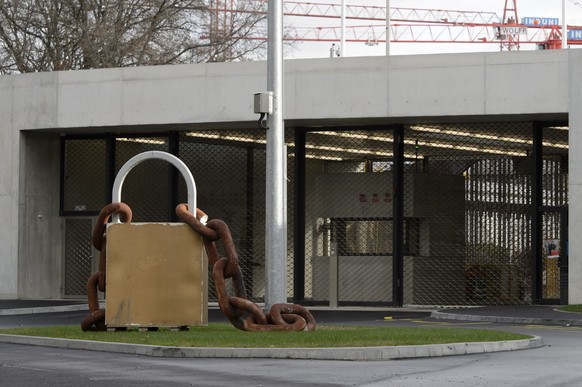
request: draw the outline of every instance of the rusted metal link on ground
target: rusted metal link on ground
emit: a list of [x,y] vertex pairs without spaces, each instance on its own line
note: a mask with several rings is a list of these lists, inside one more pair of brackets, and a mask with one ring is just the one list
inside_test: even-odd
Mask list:
[[[176,214],[181,221],[187,224],[197,233],[202,236],[205,248],[208,256],[220,308],[223,313],[236,328],[247,331],[312,331],[316,329],[316,321],[310,312],[302,306],[293,304],[276,304],[272,306],[269,314],[265,314],[263,310],[256,304],[248,299],[236,250],[228,226],[221,220],[214,219],[205,224],[200,220],[207,215],[200,209],[196,209],[196,217],[191,213],[186,204],[179,204],[176,209]],[[226,281],[229,277],[232,281],[235,295],[229,297],[226,286]],[[217,241],[222,241],[226,257],[220,258],[216,245]],[[243,319],[244,314],[249,316]]]
[[98,295],[98,291],[104,292],[106,287],[106,226],[110,218],[115,214],[120,214],[121,221],[125,223],[131,222],[132,216],[132,211],[125,203],[111,203],[103,208],[99,215],[95,228],[92,235],[92,244],[100,252],[99,271],[93,274],[89,279],[87,283],[87,289],[89,313],[80,324],[83,331],[96,330],[105,330],[105,311],[100,309]]

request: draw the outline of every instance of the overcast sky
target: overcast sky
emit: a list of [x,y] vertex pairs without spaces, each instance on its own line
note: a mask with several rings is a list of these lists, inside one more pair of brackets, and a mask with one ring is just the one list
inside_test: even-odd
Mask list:
[[[501,18],[506,0],[390,0],[390,7],[451,10],[495,12]],[[488,43],[482,44],[478,43],[466,44],[456,43],[452,44],[438,43],[396,43],[391,44],[390,49],[391,55],[400,55],[434,53],[469,52],[500,51],[499,44]],[[562,0],[517,0],[517,10],[519,18],[532,17],[559,18],[560,24],[562,17]],[[330,57],[331,42],[311,43],[304,42],[296,44],[294,49],[286,53],[286,58],[325,57]],[[284,21],[285,25],[291,25],[302,28],[340,25],[340,19],[326,19],[306,17],[285,17]],[[370,46],[363,43],[346,43],[345,56],[385,55],[385,43]],[[567,21],[569,25],[582,25],[582,0],[567,0]],[[386,0],[346,0],[347,5],[386,6]],[[340,4],[342,0],[289,0],[315,3]],[[377,22],[367,22],[346,20],[346,25],[382,24]],[[532,44],[522,44],[520,50],[533,50],[537,48]],[[512,5],[513,1],[508,1]]]

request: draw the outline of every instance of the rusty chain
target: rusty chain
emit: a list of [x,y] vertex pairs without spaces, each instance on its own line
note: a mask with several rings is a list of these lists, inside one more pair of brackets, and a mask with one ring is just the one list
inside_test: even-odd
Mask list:
[[[248,299],[246,292],[235,246],[229,229],[225,222],[217,219],[210,220],[205,225],[199,220],[206,216],[202,210],[196,208],[196,216],[189,212],[187,204],[181,204],[176,207],[176,214],[181,221],[187,224],[197,233],[202,236],[211,269],[217,295],[219,307],[224,314],[236,328],[247,331],[266,331],[270,330],[285,331],[300,331],[304,330],[311,331],[316,329],[316,323],[311,313],[302,306],[294,304],[274,304],[267,315],[258,305]],[[229,297],[226,286],[226,281],[231,278],[235,295]],[[217,241],[222,241],[226,257],[220,257],[216,245]]]
[[96,330],[105,330],[105,311],[100,308],[98,296],[98,291],[105,292],[106,284],[106,226],[110,218],[115,214],[120,214],[121,221],[125,223],[131,222],[132,216],[132,211],[125,203],[111,203],[103,208],[98,217],[97,222],[92,235],[92,245],[100,252],[99,271],[91,275],[87,283],[87,289],[89,313],[80,324],[83,331]]
[[[223,313],[236,328],[247,331],[312,331],[316,329],[316,323],[314,318],[308,310],[302,306],[294,304],[274,304],[267,315],[257,304],[248,299],[236,250],[230,231],[226,223],[218,219],[213,219],[204,224],[199,220],[206,216],[202,210],[196,208],[196,216],[190,213],[186,204],[181,204],[176,207],[176,214],[181,221],[187,224],[198,234],[202,237],[205,249],[207,253],[217,294],[219,307]],[[122,222],[131,223],[132,214],[131,209],[125,203],[112,203],[103,208],[99,216],[92,237],[93,246],[100,252],[99,271],[93,274],[88,280],[87,287],[89,313],[81,323],[82,330],[105,330],[105,311],[99,308],[98,291],[105,292],[106,282],[106,225],[113,214],[120,214]],[[222,241],[226,257],[220,257],[216,245],[217,241]],[[234,292],[234,296],[229,296],[226,285],[226,279],[231,279]]]

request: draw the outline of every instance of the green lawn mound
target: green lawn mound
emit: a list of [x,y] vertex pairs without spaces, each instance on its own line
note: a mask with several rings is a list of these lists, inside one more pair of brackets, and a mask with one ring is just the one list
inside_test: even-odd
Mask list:
[[108,332],[82,332],[80,326],[62,326],[6,329],[0,330],[0,333],[7,334],[72,339],[162,346],[193,347],[280,348],[292,348],[384,346],[396,346],[501,341],[529,339],[531,336],[493,330],[448,328],[434,328],[350,326],[318,326],[317,330],[312,332],[243,332],[228,324],[214,323],[206,327],[191,327],[186,331],[171,331],[167,329],[161,329],[157,331],[143,331],[135,330]]
[[559,309],[567,312],[571,312],[582,313],[582,305],[568,305],[566,306],[560,307]]

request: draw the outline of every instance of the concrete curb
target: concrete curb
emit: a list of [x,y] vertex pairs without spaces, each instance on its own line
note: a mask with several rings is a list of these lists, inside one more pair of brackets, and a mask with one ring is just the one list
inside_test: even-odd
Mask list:
[[544,318],[511,317],[497,316],[489,316],[473,315],[453,313],[449,313],[437,311],[432,311],[430,318],[449,320],[465,321],[478,322],[487,322],[511,324],[543,325],[552,325],[575,326],[582,326],[582,320],[568,319]]
[[73,311],[77,311],[88,310],[88,305],[78,305],[59,306],[45,307],[20,308],[0,310],[0,316],[19,315],[37,314],[44,313],[67,312]]
[[[68,312],[77,311],[81,311],[88,310],[88,304],[75,304],[73,305],[64,305],[56,306],[40,307],[24,308],[4,309],[0,309],[0,316],[24,315],[46,313]],[[100,307],[103,308],[105,307],[105,303],[100,303]]]
[[181,358],[259,358],[292,359],[337,360],[371,361],[450,356],[531,349],[544,346],[542,338],[538,336],[522,340],[493,342],[459,343],[437,345],[400,346],[388,347],[311,348],[209,348],[171,347],[89,341],[0,334],[0,342],[16,344],[72,349],[88,350],[158,357]]

